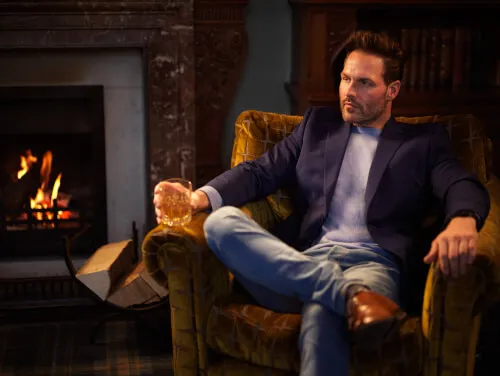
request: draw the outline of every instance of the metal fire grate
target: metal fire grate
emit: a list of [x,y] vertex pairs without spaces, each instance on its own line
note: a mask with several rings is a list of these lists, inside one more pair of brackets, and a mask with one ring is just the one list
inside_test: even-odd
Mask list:
[[[87,216],[85,210],[75,207],[59,207],[56,199],[51,208],[32,209],[29,204],[25,204],[23,211],[13,214],[7,213],[0,208],[0,259],[27,259],[40,256],[63,257],[66,246],[65,239],[85,230],[78,242],[74,244],[72,252],[76,254],[90,255],[99,246],[104,243],[103,239],[96,236],[97,228],[92,225],[93,221],[92,216]],[[62,213],[67,213],[66,218],[59,218]]]
[[[55,199],[52,207],[44,209],[33,209],[28,205],[26,211],[12,215],[7,215],[0,210],[0,257],[8,262],[13,259],[21,260],[29,260],[33,257],[48,256],[65,261],[67,254],[80,248],[86,249],[87,255],[96,249],[92,243],[92,237],[91,226],[81,211],[77,211],[73,208],[59,208]],[[68,275],[26,278],[13,278],[5,279],[0,276],[0,308],[4,309],[15,308],[25,308],[55,306],[79,305],[92,303],[90,295],[74,280],[68,268]],[[57,214],[62,211],[70,211],[76,214],[71,218],[60,219]]]
[[[48,230],[61,229],[75,229],[82,228],[85,220],[80,211],[76,211],[72,208],[62,207],[58,205],[57,199],[54,199],[52,208],[32,208],[28,199],[25,205],[26,209],[22,212],[14,215],[9,215],[2,210],[0,217],[0,228],[4,231]],[[62,219],[58,217],[62,214],[60,213],[76,213],[71,217]]]

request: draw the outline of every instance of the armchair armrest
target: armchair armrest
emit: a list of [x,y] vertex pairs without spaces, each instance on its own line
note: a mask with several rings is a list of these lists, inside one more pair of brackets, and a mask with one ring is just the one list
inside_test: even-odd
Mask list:
[[171,312],[173,352],[174,359],[173,364],[175,374],[189,375],[196,376],[206,363],[205,322],[211,306],[216,297],[227,294],[230,290],[231,284],[231,277],[227,270],[212,253],[206,244],[203,228],[208,213],[199,213],[194,215],[191,222],[186,226],[177,228],[168,228],[161,225],[151,231],[146,237],[143,243],[143,257],[147,269],[154,278],[168,285],[170,306]]
[[485,300],[485,304],[492,304],[500,300],[500,180],[492,174],[486,186],[490,195],[491,207],[489,215],[482,230],[479,235],[477,248],[478,252],[478,261],[484,263],[483,268],[486,274],[488,283],[487,288],[487,295]]
[[[168,285],[171,311],[172,333],[174,361],[174,374],[197,375],[199,369],[204,370],[206,365],[206,345],[205,334],[207,317],[215,300],[231,292],[233,276],[215,256],[208,247],[204,234],[203,225],[208,215],[207,213],[196,213],[189,224],[181,228],[174,228],[170,229],[163,226],[158,226],[149,233],[144,240],[142,250],[144,262],[149,273],[162,285]],[[262,200],[247,204],[240,209],[265,228],[269,228],[275,224],[277,220],[266,200]]]
[[486,185],[490,193],[491,201],[491,210],[483,228],[480,232],[477,247],[477,257],[469,272],[465,275],[457,279],[445,278],[440,271],[437,262],[431,266],[426,283],[422,316],[422,329],[427,342],[427,361],[424,365],[425,375],[449,374],[462,374],[473,375],[476,348],[479,331],[481,314],[486,307],[500,299],[500,181],[493,175]]

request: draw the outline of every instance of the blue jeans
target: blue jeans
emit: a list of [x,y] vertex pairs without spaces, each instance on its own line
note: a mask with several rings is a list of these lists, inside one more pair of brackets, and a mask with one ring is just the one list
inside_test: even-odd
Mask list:
[[287,313],[302,313],[302,319],[299,341],[301,356],[300,376],[349,375],[349,341],[345,316],[345,290],[353,284],[361,284],[398,302],[399,269],[394,256],[389,252],[364,249],[350,249],[332,244],[317,245],[300,253],[268,232],[237,208],[225,206],[210,214],[205,223],[204,228],[208,244],[215,254],[259,304],[273,311]]

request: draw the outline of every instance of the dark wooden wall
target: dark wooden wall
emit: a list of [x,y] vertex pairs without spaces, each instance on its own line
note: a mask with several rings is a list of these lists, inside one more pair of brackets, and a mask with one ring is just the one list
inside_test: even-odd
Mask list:
[[[483,120],[496,150],[500,150],[500,128],[497,123],[497,110],[500,103],[500,24],[496,21],[500,14],[500,1],[452,1],[410,0],[403,1],[387,0],[289,0],[293,13],[293,55],[291,80],[287,85],[293,105],[293,113],[302,114],[309,105],[338,105],[339,74],[343,64],[342,46],[349,33],[359,29],[368,29],[386,32],[400,40],[408,54],[402,92],[394,103],[394,114],[412,116],[436,114],[471,113]],[[500,173],[500,153],[494,153],[494,172]],[[331,58],[336,55],[333,76],[330,67]]]

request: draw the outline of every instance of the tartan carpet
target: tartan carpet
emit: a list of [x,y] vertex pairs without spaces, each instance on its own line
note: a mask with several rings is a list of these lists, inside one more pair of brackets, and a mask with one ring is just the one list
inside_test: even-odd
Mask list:
[[150,375],[173,376],[171,353],[165,343],[161,343],[149,330],[132,321],[110,321],[100,330],[97,343],[91,344],[89,336],[94,322],[88,321],[70,321],[68,322],[56,322],[25,324],[9,324],[0,326],[0,376],[136,376]]

